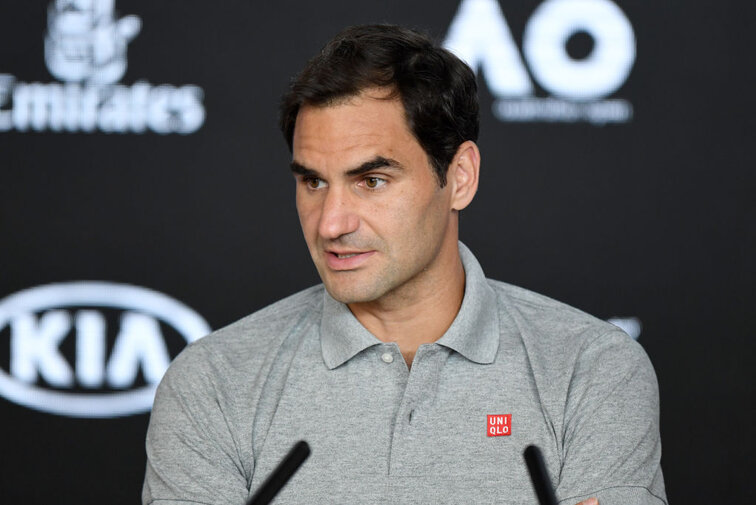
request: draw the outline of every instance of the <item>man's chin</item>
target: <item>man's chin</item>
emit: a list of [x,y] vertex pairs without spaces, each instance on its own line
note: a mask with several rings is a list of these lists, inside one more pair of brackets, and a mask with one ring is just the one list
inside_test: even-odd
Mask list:
[[350,283],[346,285],[339,283],[325,281],[324,285],[330,296],[334,299],[345,304],[362,303],[374,301],[382,295],[378,290],[373,288],[365,283]]
[[363,293],[357,293],[351,290],[331,289],[326,285],[326,289],[331,297],[337,301],[346,304],[362,303],[372,301],[376,298],[367,296]]

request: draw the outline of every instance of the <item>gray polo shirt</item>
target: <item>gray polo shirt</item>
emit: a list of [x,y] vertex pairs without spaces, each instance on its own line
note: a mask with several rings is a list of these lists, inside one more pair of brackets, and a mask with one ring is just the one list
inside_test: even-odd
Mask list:
[[143,497],[144,504],[243,504],[298,439],[309,441],[313,453],[274,502],[283,504],[476,503],[518,504],[537,503],[521,453],[529,443],[540,446],[561,503],[572,505],[589,496],[598,496],[601,505],[666,504],[660,461],[657,382],[651,364],[641,347],[616,327],[546,297],[500,282],[486,279],[472,252],[459,244],[467,279],[463,305],[451,326],[437,342],[420,346],[409,371],[396,344],[380,342],[358,322],[346,306],[332,299],[322,286],[315,286],[272,305],[188,346],[174,361],[158,389],[147,438],[147,466]]

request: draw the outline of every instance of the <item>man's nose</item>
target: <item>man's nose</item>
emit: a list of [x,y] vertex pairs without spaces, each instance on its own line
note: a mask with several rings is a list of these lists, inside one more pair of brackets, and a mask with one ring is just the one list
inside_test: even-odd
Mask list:
[[346,188],[336,187],[329,187],[323,202],[321,217],[319,224],[319,233],[321,237],[330,240],[334,240],[344,235],[354,232],[358,229],[360,220],[357,210],[355,198]]

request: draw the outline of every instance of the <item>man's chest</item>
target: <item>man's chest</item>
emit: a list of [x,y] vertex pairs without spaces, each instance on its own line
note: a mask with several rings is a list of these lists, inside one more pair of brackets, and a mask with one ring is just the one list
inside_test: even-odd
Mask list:
[[525,371],[525,359],[514,355],[507,364],[477,365],[440,346],[419,351],[411,371],[407,370],[398,349],[388,343],[367,350],[343,366],[331,371],[311,366],[305,361],[293,363],[277,402],[267,402],[274,410],[265,416],[270,422],[268,428],[256,430],[253,491],[297,440],[306,440],[312,448],[312,455],[283,492],[281,502],[380,503],[516,503],[533,496],[522,452],[527,445],[535,443],[542,448],[551,467],[560,460],[553,427],[545,414],[536,387]]

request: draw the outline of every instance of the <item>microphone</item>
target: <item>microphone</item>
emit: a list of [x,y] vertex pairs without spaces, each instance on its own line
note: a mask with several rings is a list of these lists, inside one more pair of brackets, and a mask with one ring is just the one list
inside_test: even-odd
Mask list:
[[523,453],[538,500],[540,505],[558,505],[554,491],[548,476],[544,459],[539,448],[534,445],[528,445]]
[[309,446],[306,441],[301,440],[294,445],[285,457],[272,472],[254,494],[247,503],[247,505],[268,505],[273,499],[309,456],[311,451]]

